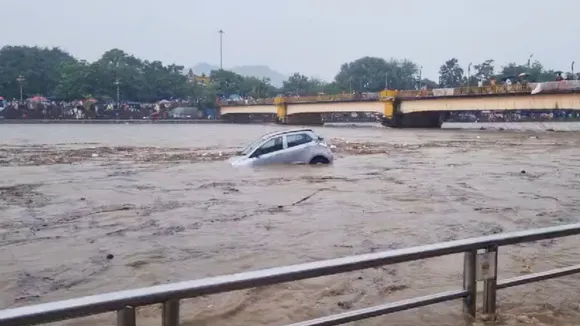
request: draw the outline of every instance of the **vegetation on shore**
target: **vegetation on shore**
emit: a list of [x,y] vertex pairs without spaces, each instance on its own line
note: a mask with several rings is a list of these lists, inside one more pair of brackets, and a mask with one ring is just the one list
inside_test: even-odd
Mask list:
[[[456,87],[464,84],[477,85],[478,80],[500,79],[522,73],[529,73],[529,79],[537,82],[554,80],[557,71],[547,69],[539,62],[529,62],[524,64],[510,63],[496,72],[492,59],[473,65],[467,72],[455,58],[451,58],[441,66],[439,80],[435,81],[422,78],[420,65],[407,59],[385,59],[377,57],[364,57],[342,65],[333,81],[327,82],[298,73],[292,74],[279,89],[271,85],[269,80],[243,76],[227,70],[214,70],[205,78],[196,78],[191,71],[185,71],[183,66],[173,64],[165,65],[159,61],[142,60],[119,49],[113,49],[106,52],[95,62],[80,60],[58,48],[47,48],[20,46],[5,46],[0,51],[0,95],[7,99],[20,98],[20,82],[25,98],[40,95],[57,100],[71,100],[87,98],[116,99],[118,88],[121,100],[129,101],[150,102],[174,98],[191,98],[212,105],[216,97],[236,95],[258,98],[271,97],[281,94],[291,93],[303,96],[323,93],[360,92],[378,92],[387,86],[391,89],[414,89],[421,86],[434,87]],[[21,75],[24,81],[19,81]]]

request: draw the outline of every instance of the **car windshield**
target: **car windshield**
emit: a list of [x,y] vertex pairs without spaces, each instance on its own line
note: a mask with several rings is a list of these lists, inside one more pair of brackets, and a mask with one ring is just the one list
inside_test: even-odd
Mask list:
[[243,149],[239,154],[245,156],[251,154],[254,150],[265,138],[264,136],[261,137],[251,143]]

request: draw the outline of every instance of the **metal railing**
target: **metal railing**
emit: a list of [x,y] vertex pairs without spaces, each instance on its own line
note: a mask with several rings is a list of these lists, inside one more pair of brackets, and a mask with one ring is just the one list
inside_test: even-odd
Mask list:
[[[544,91],[561,92],[566,92],[577,91],[580,87],[580,81],[567,81],[563,82],[552,82],[538,83],[516,84],[501,84],[482,86],[472,86],[466,87],[429,89],[413,90],[398,90],[396,97],[404,99],[439,97],[457,97],[475,95],[483,96],[487,95],[510,94],[530,94],[536,86],[541,85]],[[382,100],[378,93],[354,93],[346,93],[342,94],[329,94],[310,96],[291,96],[283,97],[285,103],[307,103],[318,102],[351,101]],[[221,100],[219,105],[224,106],[257,105],[268,105],[275,104],[275,98],[267,98],[263,99]]]
[[162,326],[178,326],[179,320],[180,300],[202,296],[336,274],[392,264],[407,262],[453,254],[464,253],[463,287],[459,289],[342,313],[293,324],[290,326],[307,326],[336,325],[456,299],[463,299],[464,312],[473,317],[476,313],[477,281],[483,281],[483,314],[496,314],[496,290],[572,274],[580,273],[580,265],[563,268],[497,281],[497,255],[499,247],[526,242],[550,239],[580,234],[580,223],[547,228],[486,236],[369,254],[241,273],[125,291],[103,294],[0,311],[0,325],[34,325],[116,311],[117,315],[117,326],[136,326],[136,307],[157,304],[162,304]]
[[255,105],[273,105],[275,101],[275,98],[263,98],[259,99],[243,99],[237,100],[227,99],[219,100],[219,105],[222,106],[234,106]]
[[285,97],[285,103],[299,103],[322,102],[326,102],[349,101],[360,101],[375,100],[379,100],[379,93],[366,92],[364,93],[353,93],[331,94],[324,94],[312,96],[303,96]]
[[[290,96],[282,97],[284,103],[301,103],[324,102],[333,102],[356,101],[362,101],[379,100],[379,93],[344,93],[342,94],[328,94],[309,96]],[[231,106],[254,105],[275,104],[275,98],[267,98],[265,99],[256,99],[224,100],[220,100],[220,106]]]
[[291,96],[285,97],[285,102],[288,103],[314,102],[321,101],[354,101],[357,96],[351,93],[343,93],[339,94],[329,94],[309,96]]
[[451,89],[415,90],[403,90],[398,92],[397,96],[401,98],[416,98],[431,97],[446,96],[453,97],[471,95],[483,95],[506,94],[530,94],[532,90],[531,84],[515,84],[509,85],[503,84],[501,85],[475,86],[463,87],[459,87]]

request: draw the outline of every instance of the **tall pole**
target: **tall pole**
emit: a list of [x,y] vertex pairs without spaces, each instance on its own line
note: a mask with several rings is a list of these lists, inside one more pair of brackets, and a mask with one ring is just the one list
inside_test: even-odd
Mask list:
[[571,64],[571,68],[572,76],[574,79],[575,80],[577,79],[575,74],[574,69],[575,62],[573,61]]
[[471,71],[470,73],[471,69],[472,63],[469,63],[468,67],[467,80],[467,87],[471,86],[470,85],[470,81]]
[[422,68],[424,67],[420,66],[419,68],[418,85],[418,89],[421,90],[422,84]]
[[114,83],[116,86],[117,105],[117,108],[121,107],[120,106],[120,82],[117,78]]
[[23,83],[25,80],[25,78],[21,75],[19,75],[17,79],[16,79],[19,84],[20,99],[20,103],[24,102],[23,101]]
[[218,33],[220,34],[220,70],[223,70],[223,34],[225,33],[224,31],[220,29]]
[[388,70],[385,74],[385,90],[388,90],[388,81],[389,77],[388,74]]
[[351,94],[353,93],[352,84],[352,76],[350,76],[349,79],[349,93]]

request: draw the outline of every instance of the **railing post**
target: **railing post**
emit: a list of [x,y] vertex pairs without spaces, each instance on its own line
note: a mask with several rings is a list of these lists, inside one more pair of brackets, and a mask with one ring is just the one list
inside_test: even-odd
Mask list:
[[493,246],[486,248],[486,253],[491,260],[490,266],[493,270],[490,271],[490,275],[493,276],[484,280],[483,299],[483,308],[482,310],[483,314],[495,315],[496,311],[496,304],[497,282],[497,262],[498,246]]
[[162,326],[178,326],[179,324],[180,306],[179,300],[172,299],[163,303],[162,316]]
[[468,296],[463,298],[463,312],[467,314],[472,317],[475,317],[476,311],[477,284],[476,279],[476,259],[477,251],[475,250],[464,252],[463,286],[463,289],[468,292]]
[[117,326],[136,326],[136,316],[134,307],[128,306],[124,308],[117,311]]

